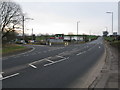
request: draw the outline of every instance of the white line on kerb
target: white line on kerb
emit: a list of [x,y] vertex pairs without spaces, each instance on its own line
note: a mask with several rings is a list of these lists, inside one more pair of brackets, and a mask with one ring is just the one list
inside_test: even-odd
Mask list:
[[31,67],[36,68],[37,68],[37,67],[31,64],[29,64]]
[[1,78],[0,79],[1,80],[2,80],[13,77],[19,75],[19,73],[18,73],[8,76]]

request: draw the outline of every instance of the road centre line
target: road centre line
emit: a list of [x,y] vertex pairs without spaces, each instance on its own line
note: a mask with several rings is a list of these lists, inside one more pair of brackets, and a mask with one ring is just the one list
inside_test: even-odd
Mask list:
[[18,73],[8,76],[1,78],[0,79],[1,80],[2,80],[13,77],[19,75],[21,73]]

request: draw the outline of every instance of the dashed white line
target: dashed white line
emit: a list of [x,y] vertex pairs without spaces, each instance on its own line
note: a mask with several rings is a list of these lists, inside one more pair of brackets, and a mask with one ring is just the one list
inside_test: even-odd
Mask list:
[[65,57],[61,56],[57,55],[57,57],[63,58]]
[[31,64],[29,64],[30,66],[36,69],[37,67]]
[[83,53],[77,53],[79,54],[75,54],[77,55],[81,55]]
[[13,77],[19,75],[19,73],[18,73],[8,76],[1,78],[0,79],[1,80],[2,80]]

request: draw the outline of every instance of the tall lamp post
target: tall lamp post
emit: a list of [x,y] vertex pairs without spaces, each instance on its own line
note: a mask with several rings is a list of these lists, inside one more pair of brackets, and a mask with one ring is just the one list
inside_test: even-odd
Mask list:
[[23,14],[22,18],[23,26],[22,25],[23,29],[23,40],[25,40],[24,29],[24,21],[28,19],[31,20],[35,20],[32,18],[25,18]]
[[105,13],[112,14],[112,36],[113,34],[113,12],[107,12]]
[[78,25],[80,22],[81,21],[77,21],[77,44],[78,42]]

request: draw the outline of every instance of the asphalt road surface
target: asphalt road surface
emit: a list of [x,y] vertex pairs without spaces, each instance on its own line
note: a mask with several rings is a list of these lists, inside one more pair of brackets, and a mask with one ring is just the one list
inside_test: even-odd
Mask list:
[[71,45],[58,47],[56,46],[51,46],[31,45],[26,45],[29,47],[33,47],[33,49],[31,51],[17,55],[12,56],[3,58],[2,64],[3,70],[2,74],[3,78],[1,79],[3,88],[64,88],[71,87],[69,86],[79,78],[81,78],[89,71],[92,66],[94,66],[99,59],[103,54],[105,50],[104,51],[104,47],[102,37],[101,37],[96,40],[88,43],[82,44]]

